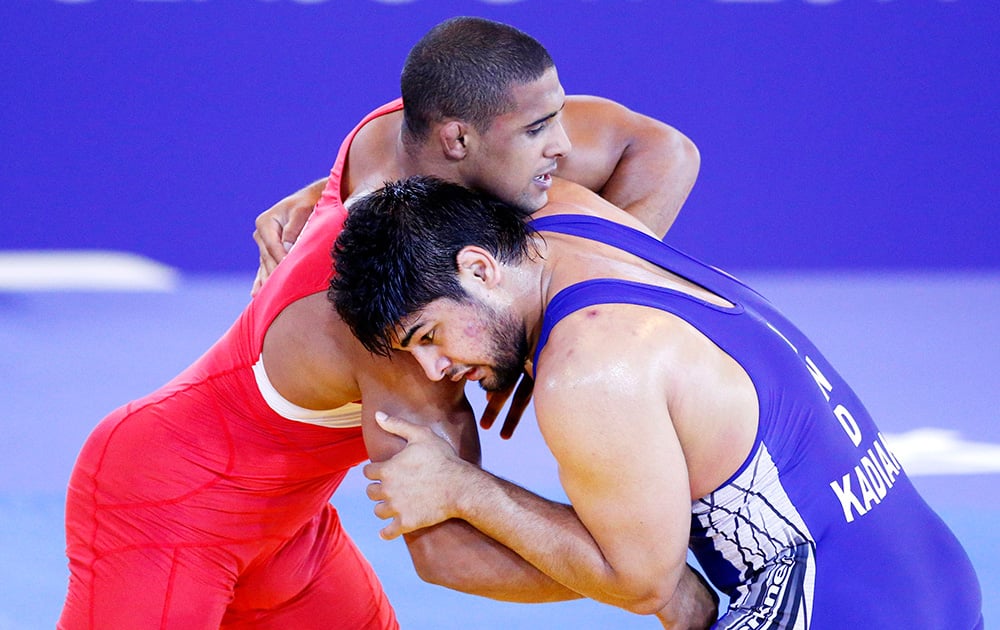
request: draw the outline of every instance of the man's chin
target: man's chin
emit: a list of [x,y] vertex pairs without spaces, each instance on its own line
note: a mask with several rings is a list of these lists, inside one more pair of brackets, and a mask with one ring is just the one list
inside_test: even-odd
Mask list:
[[492,393],[500,391],[504,388],[499,385],[496,380],[492,378],[480,379],[477,383],[482,390],[488,393]]
[[531,214],[539,210],[548,203],[548,195],[547,191],[539,190],[536,186],[532,186],[530,190],[524,191],[513,205],[523,212]]
[[531,213],[538,211],[548,203],[548,192],[544,192],[534,195],[529,201],[530,207],[526,209]]
[[518,382],[523,372],[521,369],[517,371],[505,372],[499,373],[494,371],[488,376],[478,381],[480,388],[489,393],[508,390],[512,389]]

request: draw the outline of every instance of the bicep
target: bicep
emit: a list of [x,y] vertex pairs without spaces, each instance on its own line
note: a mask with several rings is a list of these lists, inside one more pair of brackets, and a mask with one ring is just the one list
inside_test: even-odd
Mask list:
[[613,101],[597,97],[576,95],[567,97],[566,105],[563,111],[562,123],[574,149],[560,162],[559,175],[599,193],[613,174],[628,145],[631,113],[627,108]]
[[589,188],[617,206],[636,216],[661,237],[670,227],[693,186],[700,168],[700,156],[694,143],[678,130],[663,122],[631,110],[613,101],[592,97],[574,97],[568,99],[563,118],[564,126],[574,148],[560,166],[560,176]]
[[668,124],[630,109],[622,104],[599,96],[568,96],[563,113],[562,124],[574,148],[560,164],[561,176],[598,192],[607,184],[621,178],[620,168],[630,156],[637,153],[657,163],[646,165],[649,171],[664,165],[657,160],[658,154],[665,156],[675,154],[675,144],[685,136]]
[[394,353],[391,358],[375,358],[373,367],[358,378],[362,396],[362,427],[366,446],[371,461],[384,461],[402,449],[405,443],[402,439],[381,429],[374,420],[375,411],[381,411],[430,427],[440,436],[450,443],[464,460],[479,464],[481,455],[478,431],[473,410],[464,393],[464,382],[456,383],[446,379],[435,382],[428,379],[412,357],[403,353]]
[[536,394],[536,409],[542,434],[558,462],[560,479],[577,515],[597,543],[609,565],[619,574],[640,576],[663,575],[678,571],[684,564],[690,524],[690,493],[685,459],[661,392],[628,358],[603,356],[583,378],[588,362],[585,353],[574,352],[574,367],[560,375],[560,387],[546,387]]

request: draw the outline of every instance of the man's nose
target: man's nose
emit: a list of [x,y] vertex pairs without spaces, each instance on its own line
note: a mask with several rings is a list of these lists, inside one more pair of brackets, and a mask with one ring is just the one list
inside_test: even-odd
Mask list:
[[571,142],[561,122],[556,122],[554,132],[555,136],[549,150],[548,157],[558,158],[562,158],[569,154],[572,148]]
[[413,353],[424,370],[427,377],[433,381],[439,381],[444,378],[451,363],[448,359],[430,347],[423,347],[414,349]]

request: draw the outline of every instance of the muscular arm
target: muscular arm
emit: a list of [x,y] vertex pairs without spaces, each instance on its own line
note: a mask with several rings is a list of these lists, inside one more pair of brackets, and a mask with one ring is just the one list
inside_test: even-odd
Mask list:
[[560,163],[558,175],[587,187],[639,219],[661,238],[670,228],[693,187],[700,168],[700,155],[694,143],[678,130],[664,123],[633,111],[613,101],[591,96],[568,96],[562,122],[573,146],[571,153]]
[[[372,465],[365,475],[381,480],[377,498],[383,501],[375,513],[384,518],[395,518],[384,533],[391,536],[415,526],[449,517],[462,518],[520,555],[537,568],[576,593],[641,614],[656,614],[668,628],[705,628],[713,622],[717,611],[714,595],[698,581],[685,562],[690,520],[690,491],[684,454],[670,418],[663,385],[644,357],[648,339],[634,340],[609,362],[603,334],[564,332],[573,338],[571,362],[559,354],[551,339],[542,364],[563,366],[548,370],[536,387],[536,410],[542,434],[559,464],[560,478],[572,505],[554,503],[459,460],[442,458],[440,441],[430,441],[414,432],[406,449],[385,465]],[[403,421],[391,420],[388,427],[395,431]]]
[[[549,578],[512,551],[461,520],[453,519],[407,533],[405,539],[417,573],[423,580],[464,592],[500,600],[519,602],[545,602],[577,599],[581,596]],[[420,421],[445,440],[471,467],[479,469],[480,449],[474,415],[464,395],[463,383],[429,382],[412,357],[401,355],[393,358],[391,365],[359,379],[364,399],[363,431],[370,458],[374,463],[387,460],[405,445],[405,441],[382,430],[373,420],[375,409],[384,409]]]
[[259,215],[255,221],[254,239],[257,243],[260,254],[260,265],[250,294],[255,296],[266,279],[282,259],[298,237],[327,183],[327,178],[323,178],[287,196]]
[[[662,238],[673,223],[696,180],[700,166],[700,157],[695,144],[675,128],[649,117],[632,111],[616,102],[592,96],[568,96],[561,120],[574,147],[560,165],[557,174],[592,190],[634,215]],[[295,241],[325,186],[325,177],[284,198],[256,218],[254,236],[260,251],[260,265],[252,293],[256,292],[287,252],[287,244]]]
[[589,597],[644,614],[657,613],[670,600],[684,570],[690,513],[689,489],[683,455],[661,398],[651,399],[648,384],[641,382],[648,372],[626,362],[591,363],[587,355],[604,355],[598,348],[592,351],[577,344],[571,364],[537,384],[535,402],[540,430],[559,464],[560,479],[573,508],[547,506],[522,493],[490,482],[462,496],[459,513],[489,535],[512,547],[546,574]]

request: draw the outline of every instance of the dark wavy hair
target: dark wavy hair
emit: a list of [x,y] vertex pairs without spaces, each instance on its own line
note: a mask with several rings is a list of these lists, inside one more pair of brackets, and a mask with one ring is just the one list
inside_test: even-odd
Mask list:
[[457,118],[470,123],[480,132],[487,130],[495,118],[511,110],[513,103],[509,90],[512,85],[526,84],[537,80],[554,64],[547,50],[536,40],[522,31],[505,24],[475,17],[456,17],[440,23],[419,40],[407,56],[401,76],[401,91],[404,107],[404,138],[410,142],[424,139],[432,123],[448,118]]
[[342,319],[366,348],[373,353],[388,356],[396,339],[395,330],[402,320],[440,298],[461,300],[467,296],[458,281],[457,254],[466,245],[480,246],[503,263],[516,264],[531,252],[529,236],[535,232],[525,222],[529,214],[486,193],[479,192],[432,177],[417,176],[388,184],[354,202],[332,250],[335,271],[327,294]]

